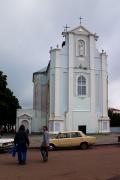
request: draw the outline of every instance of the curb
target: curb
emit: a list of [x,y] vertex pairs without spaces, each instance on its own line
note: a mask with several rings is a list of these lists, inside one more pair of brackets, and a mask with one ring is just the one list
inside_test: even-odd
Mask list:
[[[98,144],[92,145],[92,147],[96,147],[109,146],[113,146],[120,145],[120,143],[116,142],[118,143],[111,143],[107,144],[109,143],[105,144]],[[36,146],[32,147],[27,148],[31,150],[37,149],[40,149],[40,147]]]
[[111,146],[120,145],[120,143],[118,142],[114,143],[111,143],[107,144],[109,143],[103,144],[96,144],[92,146],[99,146],[97,147],[102,146]]

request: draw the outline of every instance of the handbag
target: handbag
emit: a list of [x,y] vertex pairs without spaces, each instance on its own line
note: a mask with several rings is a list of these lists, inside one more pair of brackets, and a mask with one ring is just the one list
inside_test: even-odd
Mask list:
[[11,157],[15,157],[16,156],[17,148],[15,145],[9,150],[9,153],[13,156]]

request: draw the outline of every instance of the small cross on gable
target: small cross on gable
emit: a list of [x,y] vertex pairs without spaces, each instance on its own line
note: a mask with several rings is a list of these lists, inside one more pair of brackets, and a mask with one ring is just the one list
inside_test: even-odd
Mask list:
[[82,19],[81,15],[79,18],[80,22],[80,27],[82,23],[82,21],[83,17]]
[[69,27],[68,28],[67,23],[65,27],[64,25],[64,31],[67,32],[67,29],[71,27]]

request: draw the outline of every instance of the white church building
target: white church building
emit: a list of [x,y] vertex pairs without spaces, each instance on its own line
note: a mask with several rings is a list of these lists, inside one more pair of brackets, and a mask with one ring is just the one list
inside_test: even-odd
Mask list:
[[92,33],[84,27],[80,25],[80,26],[73,29],[69,31],[64,31],[62,34],[65,39],[63,43],[61,48],[57,47],[54,49],[51,48],[50,53],[50,60],[48,66],[34,73],[33,74],[34,91],[33,94],[33,110],[30,111],[33,113],[27,113],[27,110],[18,110],[17,117],[17,122],[16,127],[23,123],[23,119],[25,124],[25,115],[26,117],[26,121],[31,132],[39,132],[42,128],[43,125],[47,125],[50,132],[57,132],[69,130],[81,130],[86,133],[110,133],[110,121],[108,117],[108,84],[107,61],[107,57],[106,52],[102,51],[100,54],[96,47],[96,42],[98,38],[97,34]]

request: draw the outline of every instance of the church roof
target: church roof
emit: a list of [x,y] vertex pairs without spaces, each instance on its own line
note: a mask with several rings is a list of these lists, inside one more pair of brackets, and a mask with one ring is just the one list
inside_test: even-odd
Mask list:
[[48,70],[50,64],[50,60],[48,64],[46,67],[45,67],[33,73],[33,75],[37,74],[46,73]]
[[42,73],[46,72],[47,68],[47,66],[38,71],[38,73]]
[[34,75],[47,73],[48,70],[50,65],[50,60],[48,64],[46,67],[45,67],[36,72],[33,73],[33,81],[34,79]]

